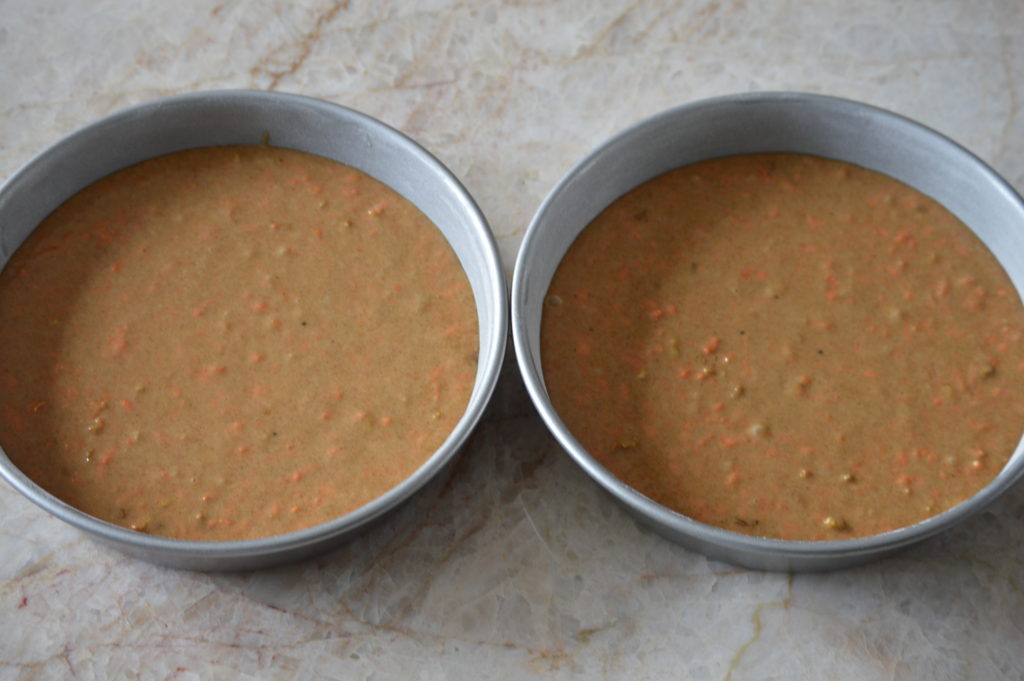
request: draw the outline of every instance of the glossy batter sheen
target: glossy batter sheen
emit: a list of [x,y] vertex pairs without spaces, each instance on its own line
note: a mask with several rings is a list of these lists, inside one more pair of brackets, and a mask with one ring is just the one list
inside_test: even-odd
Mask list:
[[693,165],[659,176],[616,201],[582,232],[561,263],[549,290],[541,331],[544,378],[558,412],[581,443],[623,481],[660,503],[699,520],[741,533],[797,540],[829,540],[876,534],[911,524],[952,507],[985,486],[1008,461],[1023,430],[1024,316],[1018,295],[998,263],[971,232],[936,202],[888,177],[843,163],[805,156],[777,154],[732,157]]
[[200,149],[160,157],[109,176],[68,200],[33,233],[0,275],[0,412],[4,450],[22,470],[57,497],[100,518],[144,532],[187,539],[227,540],[267,536],[319,524],[368,503],[406,478],[436,450],[460,418],[471,391],[476,364],[477,324],[469,283],[443,236],[415,207],[369,176],[324,158],[276,148],[253,146]]

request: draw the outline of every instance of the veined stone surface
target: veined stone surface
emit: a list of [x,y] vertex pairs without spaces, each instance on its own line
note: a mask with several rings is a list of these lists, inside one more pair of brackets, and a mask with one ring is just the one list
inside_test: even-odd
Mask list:
[[[0,484],[0,679],[668,679],[723,681],[789,679],[1019,681],[1024,675],[1024,487],[1019,485],[983,514],[912,551],[860,568],[822,575],[761,574],[710,561],[641,530],[560,451],[535,414],[510,360],[492,408],[454,468],[381,526],[339,550],[299,564],[258,573],[214,575],[161,569],[103,549]],[[374,115],[418,140],[461,178],[491,222],[509,273],[526,226],[547,192],[578,159],[618,130],[664,108],[710,96],[756,90],[801,90],[858,99],[917,119],[972,149],[1019,189],[1024,188],[1024,5],[1017,2],[788,0],[529,2],[242,0],[219,2],[0,0],[0,177],[5,177],[60,136],[122,107],[169,94],[220,88],[273,89],[318,97]]]

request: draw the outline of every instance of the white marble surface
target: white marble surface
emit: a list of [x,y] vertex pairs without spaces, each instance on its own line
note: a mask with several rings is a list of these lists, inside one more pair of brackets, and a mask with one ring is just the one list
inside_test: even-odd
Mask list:
[[[533,411],[510,362],[493,410],[448,478],[430,487],[389,522],[342,549],[307,562],[262,573],[215,575],[171,571],[129,559],[97,546],[0,483],[0,679],[668,679],[732,681],[751,679],[1024,680],[1024,487],[1019,485],[980,517],[912,551],[865,567],[823,575],[760,574],[714,563],[638,529],[553,443]],[[959,1],[637,0],[515,2],[236,0],[215,3],[196,0],[0,0],[0,174],[3,178],[65,132],[129,104],[180,91],[244,87],[297,92],[353,106],[416,137],[462,178],[492,223],[509,271],[529,218],[550,187],[585,152],[622,127],[669,106],[717,94],[764,89],[806,90],[855,98],[901,112],[945,133],[978,153],[1019,189],[1024,188],[1024,5],[1016,0]]]

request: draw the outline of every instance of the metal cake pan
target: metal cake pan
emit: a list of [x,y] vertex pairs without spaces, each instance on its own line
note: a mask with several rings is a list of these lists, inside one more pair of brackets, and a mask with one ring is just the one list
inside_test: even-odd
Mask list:
[[456,254],[471,284],[479,322],[478,368],[467,408],[446,441],[416,472],[381,497],[347,515],[306,530],[259,539],[228,542],[185,541],[142,534],[98,520],[62,502],[29,479],[4,455],[0,456],[0,476],[41,508],[103,542],[140,559],[174,567],[207,570],[233,570],[262,568],[316,554],[340,544],[395,509],[441,471],[453,459],[481,417],[498,380],[507,338],[507,284],[495,242],[484,216],[458,179],[438,160],[402,133],[364,114],[320,100],[294,95],[253,91],[211,91],[175,96],[135,106],[104,118],[61,139],[23,166],[0,189],[0,264],[6,264],[14,251],[44,218],[71,195],[112,172],[156,156],[195,147],[264,143],[321,155],[359,169],[386,184],[417,206],[442,232]]
[[905,117],[858,102],[826,96],[784,92],[733,95],[691,103],[659,113],[615,135],[576,164],[551,191],[532,219],[516,262],[512,288],[512,325],[517,359],[528,390],[541,416],[559,443],[586,473],[644,524],[672,540],[714,558],[750,568],[778,571],[815,571],[847,567],[885,556],[927,539],[978,513],[1024,476],[1024,448],[1019,444],[1008,464],[987,487],[962,504],[913,526],[866,538],[831,541],[787,541],[748,536],[704,524],[665,508],[620,481],[580,444],[560,418],[547,395],[541,361],[540,332],[544,299],[553,275],[570,245],[587,224],[614,200],[645,181],[672,169],[708,159],[744,153],[791,152],[842,160],[889,175],[938,200],[978,235],[1006,270],[1019,295],[1024,291],[1024,203],[1019,195],[985,163],[951,140]]

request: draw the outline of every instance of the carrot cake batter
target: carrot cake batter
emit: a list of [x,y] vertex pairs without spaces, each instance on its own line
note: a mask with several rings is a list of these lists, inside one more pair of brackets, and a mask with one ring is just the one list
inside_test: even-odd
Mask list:
[[414,206],[368,175],[321,157],[263,145],[188,150],[148,161],[109,176],[71,198],[37,228],[0,275],[0,420],[4,450],[18,467],[55,496],[103,520],[148,533],[196,540],[232,540],[274,535],[322,523],[364,505],[404,480],[438,448],[462,415],[474,382],[478,335],[470,284],[442,234]]
[[620,479],[657,502],[701,521],[741,533],[794,540],[840,539],[876,534],[915,523],[960,503],[985,486],[1009,460],[1024,430],[1024,344],[1024,309],[1007,275],[974,234],[938,203],[889,177],[840,162],[800,155],[770,154],[723,158],[678,169],[647,182],[613,203],[580,234],[560,265],[548,292],[541,331],[545,383],[561,417],[580,442]]

